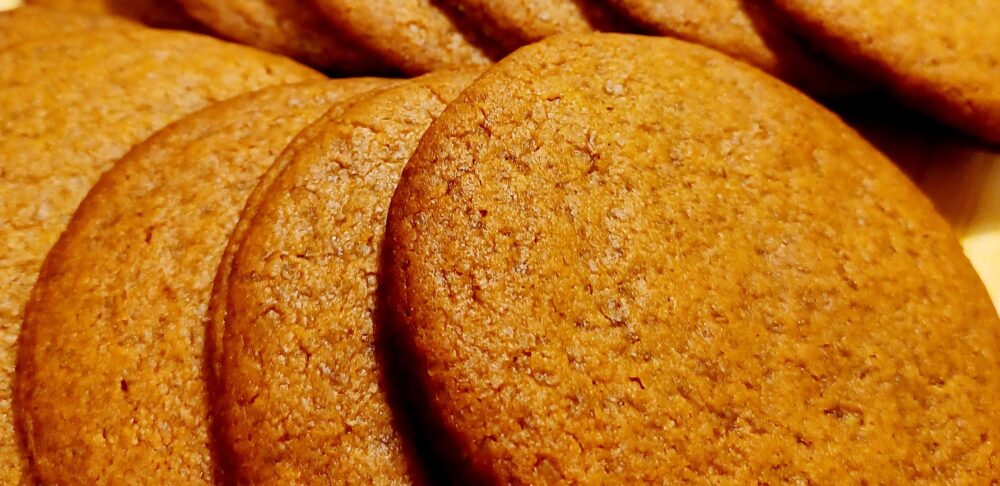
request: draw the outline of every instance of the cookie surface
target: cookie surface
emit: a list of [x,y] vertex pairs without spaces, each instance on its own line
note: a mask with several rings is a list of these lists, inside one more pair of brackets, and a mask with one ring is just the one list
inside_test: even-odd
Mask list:
[[229,0],[180,0],[190,15],[220,34],[257,47],[289,56],[316,67],[328,69],[338,72],[360,72],[384,69],[369,55],[339,36],[322,18],[318,10],[309,2],[290,0],[261,0],[251,1]]
[[308,478],[322,482],[421,483],[423,478],[413,456],[414,452],[397,426],[376,354],[373,315],[377,258],[387,205],[399,173],[427,125],[477,73],[441,73],[426,76],[374,94],[315,125],[307,133],[310,137],[268,189],[236,253],[229,279],[225,333],[222,343],[220,418],[239,482],[287,484]]
[[960,0],[942,3],[929,0],[897,0],[878,2],[855,0],[775,0],[776,4],[798,22],[801,33],[842,62],[878,78],[912,106],[956,127],[991,142],[1000,142],[1000,49],[1000,22],[995,22],[1000,6],[995,0]]
[[448,0],[449,4],[460,10],[463,16],[487,26],[487,31],[495,33],[497,38],[512,48],[531,43],[556,34],[590,32],[596,30],[608,30],[620,27],[619,20],[605,7],[598,2],[591,0]]
[[807,51],[781,28],[773,14],[763,2],[736,0],[605,0],[636,22],[658,33],[707,46],[754,65],[790,83],[818,95],[840,95],[862,89],[858,82]]
[[136,26],[128,22],[112,16],[72,13],[43,7],[24,6],[14,10],[0,13],[0,48],[29,40],[60,34],[78,33],[107,28],[128,28]]
[[[4,344],[0,351],[0,435],[5,459],[15,445],[10,405],[14,361],[14,342],[20,330],[24,307],[45,255],[59,236],[82,198],[103,171],[135,144],[172,121],[217,101],[269,85],[321,78],[320,74],[283,58],[192,34],[137,29],[78,34],[21,43],[0,51],[0,130],[5,134],[0,143],[5,165],[0,183],[0,251],[0,278],[6,283],[0,296],[0,323]],[[47,466],[79,473],[67,463]],[[54,425],[40,432],[56,432]]]
[[[134,436],[141,446],[124,451],[74,448],[65,452],[92,458],[98,464],[111,463],[101,477],[129,478],[154,477],[143,466],[156,464],[179,476],[180,471],[210,462],[203,344],[205,312],[219,258],[243,205],[258,178],[296,134],[338,100],[380,85],[382,80],[357,79],[315,82],[271,88],[212,106],[165,129],[137,147],[105,174],[81,205],[69,227],[51,253],[26,312],[23,357],[26,402],[31,404],[27,418],[43,426],[54,420],[76,424],[81,434],[102,432],[112,444]],[[103,406],[61,404],[64,396],[87,397]],[[59,362],[80,363],[78,374],[60,369]],[[153,434],[159,424],[168,424],[170,434]],[[91,343],[103,343],[103,353],[97,354]],[[33,354],[42,349],[49,350],[47,357]],[[46,410],[60,410],[57,418]]]
[[[207,345],[208,363],[211,369],[210,380],[217,383],[220,379],[222,339],[225,333],[226,304],[233,261],[240,248],[252,221],[263,202],[266,194],[274,181],[295,158],[300,150],[304,149],[319,132],[328,119],[337,116],[354,103],[362,100],[366,97],[360,94],[335,104],[321,117],[300,132],[288,145],[259,179],[258,183],[248,197],[246,203],[241,211],[239,220],[230,235],[219,264],[209,302],[207,322],[206,337],[209,341]],[[385,79],[380,82],[382,89],[389,87],[398,82]],[[379,88],[373,88],[369,93],[376,93]]]
[[388,64],[409,74],[422,74],[430,71],[469,65],[480,65],[488,63],[489,59],[482,49],[466,37],[468,30],[450,17],[430,0],[390,0],[378,2],[367,0],[316,0],[317,5],[333,26],[356,42],[384,59]]
[[68,11],[95,14],[104,14],[122,16],[153,27],[197,31],[201,28],[187,15],[176,0],[26,0],[26,5],[35,5]]
[[428,130],[402,176],[389,211],[383,285],[415,379],[422,386],[430,414],[468,478],[520,483],[619,483],[673,481],[796,483],[800,482],[988,482],[1000,453],[993,438],[1000,415],[991,398],[1000,395],[1000,324],[985,291],[947,225],[905,177],[837,117],[776,80],[713,51],[670,39],[601,34],[553,38],[520,50],[492,68],[457,98]]

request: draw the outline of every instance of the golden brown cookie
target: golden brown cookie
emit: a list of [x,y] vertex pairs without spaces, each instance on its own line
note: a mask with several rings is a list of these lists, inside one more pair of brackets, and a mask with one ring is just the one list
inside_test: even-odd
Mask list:
[[988,483],[1000,458],[994,435],[1000,416],[994,397],[1000,396],[1000,323],[985,291],[947,225],[902,173],[837,117],[786,85],[716,52],[674,40],[610,34],[555,37],[519,51],[497,64],[453,102],[428,130],[403,174],[389,211],[383,284],[415,379],[422,387],[429,415],[467,479],[519,483],[833,483]]
[[[123,450],[103,450],[103,446],[69,447],[64,454],[85,456],[102,478],[167,481],[180,479],[184,470],[202,470],[210,457],[203,346],[205,312],[219,258],[248,194],[260,176],[292,138],[334,102],[384,83],[380,80],[362,79],[313,82],[272,88],[220,103],[177,122],[138,146],[106,173],[81,205],[69,227],[48,258],[26,314],[21,363],[31,364],[20,371],[28,387],[21,387],[33,406],[25,417],[42,427],[54,420],[76,424],[80,434],[102,433],[111,444],[135,437],[139,444]],[[52,400],[65,395],[90,398],[73,407]],[[79,363],[76,373],[59,368],[59,362]],[[164,466],[163,476],[157,478],[148,467]],[[170,434],[151,434],[162,424],[168,425]],[[103,343],[104,353],[95,353],[93,342]],[[46,410],[59,409],[58,418]],[[36,355],[42,349],[49,350],[46,356]],[[164,396],[163,389],[177,391]],[[87,401],[103,404],[89,407]]]
[[[232,231],[222,255],[213,285],[208,310],[206,337],[208,341],[206,347],[210,370],[210,380],[217,383],[220,377],[222,340],[225,333],[226,301],[229,291],[229,278],[232,271],[232,263],[249,229],[250,224],[264,200],[265,196],[277,177],[295,158],[300,150],[308,146],[314,136],[318,134],[328,119],[338,116],[355,103],[362,101],[369,95],[378,92],[380,88],[374,88],[364,94],[359,94],[334,104],[325,114],[297,135],[285,148],[270,167],[260,176],[258,183],[248,197],[239,219]],[[384,79],[379,85],[383,89],[404,81]],[[216,384],[212,388],[221,388]]]
[[311,141],[304,143],[264,196],[234,258],[229,279],[225,332],[222,342],[220,420],[235,469],[237,482],[249,484],[286,484],[306,481],[391,484],[422,483],[421,467],[393,417],[380,358],[376,356],[373,314],[378,251],[386,209],[399,174],[427,125],[479,72],[447,72],[425,76],[369,96],[310,129]]
[[841,95],[862,90],[861,83],[804,49],[801,43],[788,34],[765,2],[738,0],[605,0],[636,22],[658,33],[707,46],[754,65],[790,83],[817,95]]
[[481,30],[492,33],[495,38],[510,48],[532,43],[550,36],[563,33],[580,33],[598,30],[618,30],[621,26],[621,22],[608,8],[594,0],[447,0],[448,3],[461,12],[462,17],[478,23]]
[[115,16],[96,15],[73,13],[41,7],[25,6],[14,10],[0,13],[0,49],[16,43],[52,35],[77,33],[110,28],[130,28],[136,26]]
[[122,16],[153,27],[188,30],[201,30],[199,26],[192,20],[175,0],[25,0],[26,5],[38,5],[66,11],[94,14],[104,14]]
[[316,0],[317,5],[334,27],[362,46],[375,53],[390,65],[409,74],[420,74],[435,70],[470,65],[482,65],[488,63],[489,59],[482,49],[467,38],[468,28],[455,21],[431,0]]
[[[0,298],[0,334],[6,344],[0,348],[0,448],[4,473],[17,474],[6,459],[13,456],[14,440],[10,406],[10,385],[14,367],[14,342],[21,326],[22,312],[43,260],[79,203],[101,173],[132,146],[163,126],[206,105],[265,86],[321,78],[320,74],[283,58],[193,34],[137,29],[62,36],[17,44],[0,51],[0,144],[4,164],[0,177],[0,281],[5,282]],[[57,422],[29,433],[40,469],[53,468],[68,474],[89,474],[70,462],[46,462],[45,454],[59,452],[47,440],[55,440],[65,431],[66,439],[92,443],[94,436],[74,438],[66,431],[75,425]]]
[[345,40],[321,18],[319,11],[309,2],[292,0],[180,0],[191,16],[222,35],[263,49],[289,56],[316,67],[338,72],[365,72],[385,70],[374,57]]
[[900,98],[912,106],[962,130],[992,142],[1000,142],[1000,23],[996,20],[1000,12],[1000,4],[993,0],[958,0],[943,2],[928,0],[896,0],[873,2],[857,0],[774,0],[797,23],[801,33],[834,57],[868,75],[878,78]]

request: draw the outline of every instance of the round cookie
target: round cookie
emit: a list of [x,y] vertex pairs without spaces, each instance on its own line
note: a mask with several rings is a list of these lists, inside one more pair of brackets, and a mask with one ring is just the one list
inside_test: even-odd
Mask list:
[[995,22],[1000,6],[995,0],[960,0],[945,2],[926,0],[897,0],[874,2],[855,0],[776,0],[775,4],[796,20],[802,33],[839,60],[883,81],[896,95],[916,108],[960,129],[992,142],[1000,142],[1000,32],[1000,22]]
[[[205,312],[219,258],[244,202],[260,176],[301,129],[323,114],[329,104],[383,84],[382,80],[360,79],[315,82],[271,88],[220,103],[179,121],[139,145],[107,172],[84,200],[67,230],[49,256],[26,312],[21,353],[23,402],[32,404],[24,418],[43,427],[54,421],[76,424],[79,435],[102,434],[109,443],[136,441],[131,448],[105,450],[103,446],[69,444],[63,454],[80,455],[100,478],[177,480],[183,469],[199,470],[210,458],[203,346]],[[103,406],[93,407],[79,399],[63,404],[65,396],[84,397]],[[151,467],[166,464],[166,476],[156,477]],[[60,368],[62,362],[78,363],[77,373]],[[169,425],[170,434],[152,434],[161,423]],[[102,353],[96,353],[91,343],[103,343]],[[185,461],[198,461],[198,468]]]
[[[4,159],[0,188],[0,269],[0,281],[5,282],[0,298],[0,335],[5,344],[0,349],[0,465],[5,479],[20,474],[9,461],[16,449],[10,403],[16,338],[21,326],[23,309],[46,254],[64,229],[72,213],[99,175],[136,143],[171,122],[215,102],[270,85],[322,78],[318,73],[286,59],[198,35],[131,28],[70,35],[20,43],[0,51],[0,134],[0,152]],[[65,463],[55,465],[62,470],[83,474]],[[59,427],[49,423],[41,432],[55,432]]]
[[444,72],[425,76],[369,96],[310,129],[311,140],[302,146],[267,191],[236,253],[229,279],[226,322],[221,351],[220,421],[227,447],[231,452],[237,482],[251,484],[290,484],[304,481],[391,484],[422,483],[424,479],[413,448],[393,417],[383,360],[377,356],[373,315],[378,250],[387,206],[399,174],[427,126],[479,72]]
[[318,10],[308,2],[288,0],[264,0],[250,1],[228,0],[180,0],[191,16],[223,35],[260,48],[292,57],[308,64],[338,72],[367,72],[384,69],[368,54],[339,37],[321,18]]
[[389,211],[382,284],[412,377],[421,387],[428,416],[466,479],[502,483],[842,483],[987,483],[1000,454],[993,439],[1000,414],[993,397],[1000,396],[1000,323],[984,289],[945,222],[902,173],[833,114],[774,79],[714,51],[670,39],[607,34],[555,37],[515,52],[478,79],[430,127],[403,174]]
[[14,10],[0,13],[0,49],[20,42],[53,35],[77,33],[109,28],[128,28],[137,26],[119,18],[110,16],[71,13],[42,7],[25,6]]
[[192,20],[175,0],[25,0],[26,5],[35,5],[73,12],[122,16],[153,27],[197,31],[201,28]]
[[633,20],[654,32],[707,46],[754,65],[790,83],[817,95],[843,95],[863,90],[860,83],[803,48],[798,41],[787,34],[765,2],[737,0],[605,0]]
[[378,55],[390,65],[412,75],[461,66],[487,64],[489,59],[482,49],[468,40],[461,26],[430,0],[390,0],[375,2],[368,0],[316,0],[316,4],[336,29],[352,37],[354,41]]
[[483,30],[494,33],[493,37],[503,42],[512,49],[561,33],[580,33],[598,30],[616,30],[622,23],[606,7],[593,0],[447,0],[449,4],[462,13],[462,17],[477,22]]

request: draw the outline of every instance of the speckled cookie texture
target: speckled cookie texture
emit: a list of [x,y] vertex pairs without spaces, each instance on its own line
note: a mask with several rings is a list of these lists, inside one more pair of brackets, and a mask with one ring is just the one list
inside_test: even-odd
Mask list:
[[995,0],[958,0],[946,2],[927,0],[898,0],[875,2],[856,0],[774,0],[776,4],[797,21],[802,34],[846,64],[877,76],[901,98],[916,108],[967,132],[992,142],[1000,142],[1000,23],[995,20],[1000,13],[1000,4]]
[[591,0],[447,0],[448,3],[461,12],[462,17],[478,23],[482,29],[493,34],[495,38],[512,48],[531,43],[553,35],[564,33],[579,33],[620,28],[620,19],[601,3]]
[[38,5],[67,11],[94,14],[109,14],[125,17],[154,27],[174,29],[193,30],[201,29],[186,13],[176,0],[26,0],[26,5]]
[[[237,223],[230,235],[218,267],[209,302],[206,334],[207,344],[206,348],[208,365],[210,369],[209,379],[213,389],[221,389],[222,338],[225,334],[226,306],[229,290],[229,278],[232,272],[232,264],[256,214],[263,202],[268,191],[275,180],[295,158],[299,152],[306,147],[329,119],[335,117],[354,104],[365,99],[364,94],[359,94],[336,103],[321,117],[297,135],[262,175],[248,198]],[[367,93],[373,93],[402,81],[383,79],[379,86],[373,88]]]
[[[119,481],[157,479],[161,482],[201,479],[211,462],[203,348],[205,312],[218,262],[244,202],[260,176],[295,135],[324,112],[328,104],[379,85],[381,80],[359,79],[315,82],[271,88],[212,106],[165,129],[137,147],[105,174],[83,203],[47,261],[26,314],[21,369],[29,429],[48,427],[52,421],[75,425],[78,435],[103,434],[105,444],[63,443],[62,454],[83,456],[92,473]],[[80,364],[75,373],[61,368],[66,361]],[[133,443],[125,449],[108,448],[108,443]],[[51,461],[67,459],[49,454]]]
[[346,40],[324,21],[316,7],[307,1],[286,0],[179,0],[192,16],[222,35],[267,50],[286,55],[311,65],[337,72],[361,72],[385,69],[378,64],[377,59]]
[[304,144],[273,183],[253,217],[234,260],[229,280],[225,332],[222,345],[220,417],[228,447],[232,449],[237,481],[249,484],[327,483],[332,482],[394,484],[422,483],[423,478],[411,445],[400,431],[391,409],[380,360],[376,357],[373,313],[379,249],[388,204],[400,171],[428,125],[478,72],[448,72],[429,75],[371,95],[310,130],[311,142]]
[[467,478],[504,483],[619,483],[676,481],[736,483],[987,483],[996,475],[1000,385],[1000,323],[983,288],[944,220],[896,168],[834,115],[778,81],[708,49],[670,39],[596,34],[553,38],[515,52],[474,83],[432,124],[403,174],[389,210],[383,285],[411,371],[423,390],[430,419]]
[[[4,161],[0,181],[0,281],[6,282],[0,294],[0,331],[4,345],[0,349],[0,441],[5,472],[9,470],[6,458],[14,452],[14,437],[10,403],[16,337],[21,326],[22,312],[45,255],[62,232],[74,210],[101,173],[135,144],[165,125],[214,102],[269,85],[322,78],[314,71],[282,58],[196,35],[139,29],[126,31],[106,31],[24,42],[0,51],[0,134],[0,153]],[[50,424],[39,433],[56,432],[60,425],[69,429],[73,424]],[[53,465],[76,474],[83,474],[69,462]],[[77,437],[81,441],[93,441],[95,437]]]
[[409,74],[421,74],[435,70],[470,65],[482,65],[489,62],[489,58],[482,48],[468,39],[473,30],[457,22],[431,0],[386,0],[377,2],[369,0],[315,0],[317,5],[334,27],[348,35],[356,42],[379,56],[390,65]]
[[29,40],[55,35],[78,33],[101,29],[130,28],[135,26],[126,21],[111,16],[68,13],[63,11],[41,7],[24,6],[14,10],[0,13],[0,48]]
[[812,93],[825,96],[838,96],[864,90],[863,84],[805,50],[799,42],[785,32],[767,2],[736,0],[605,0],[630,18],[654,32],[707,46],[749,63]]

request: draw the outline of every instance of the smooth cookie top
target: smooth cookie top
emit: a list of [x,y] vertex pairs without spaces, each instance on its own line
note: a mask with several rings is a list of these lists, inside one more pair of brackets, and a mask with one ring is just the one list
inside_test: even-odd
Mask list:
[[[60,36],[21,43],[0,51],[0,143],[4,164],[0,189],[0,280],[6,283],[0,295],[0,330],[5,345],[0,348],[0,442],[4,451],[15,449],[10,401],[14,362],[14,343],[20,329],[24,308],[44,257],[60,235],[80,202],[101,173],[134,145],[165,125],[209,104],[270,85],[320,78],[320,74],[286,59],[197,35],[141,29]],[[64,473],[83,474],[73,461],[48,464]],[[49,449],[40,435],[29,439],[36,448],[56,454],[58,447]],[[60,436],[60,425],[48,425],[38,433]],[[76,435],[73,423],[61,425]],[[92,441],[95,437],[77,437],[82,441]]]
[[715,482],[988,482],[1000,454],[994,438],[1000,413],[992,398],[1000,395],[1000,323],[984,289],[944,220],[896,168],[834,115],[782,83],[708,49],[670,39],[600,34],[552,38],[521,50],[497,64],[453,102],[428,131],[403,174],[388,215],[384,286],[414,379],[423,387],[428,412],[467,478],[521,483],[702,481]]
[[223,386],[220,407],[223,429],[240,482],[285,484],[302,481],[404,484],[423,481],[422,467],[415,462],[415,452],[390,405],[392,376],[385,376],[384,358],[376,350],[376,324],[373,319],[379,249],[388,204],[402,168],[427,126],[479,72],[445,72],[422,77],[372,95],[308,130],[312,136],[273,183],[253,217],[232,266],[228,288],[225,333],[222,343],[221,381]]
[[738,0],[606,0],[636,22],[658,33],[707,46],[754,65],[792,84],[817,95],[833,96],[853,93],[862,89],[861,84],[804,49],[799,41],[787,34],[773,12],[763,2]]
[[24,6],[11,11],[0,12],[0,49],[21,42],[56,35],[78,33],[111,28],[133,28],[137,26],[117,17],[102,15],[97,15],[74,13],[42,7]]
[[472,30],[453,19],[431,0],[315,0],[318,6],[326,15],[331,24],[361,45],[379,56],[388,64],[410,74],[421,74],[435,70],[462,66],[487,64],[490,60],[482,48],[469,40]]
[[223,35],[248,44],[292,57],[310,65],[339,72],[361,72],[384,69],[373,57],[339,36],[322,18],[320,12],[309,2],[290,0],[243,1],[235,0],[180,0],[191,16]]
[[798,22],[801,33],[846,64],[877,76],[910,105],[958,128],[991,142],[1000,142],[1000,23],[996,20],[1000,12],[1000,4],[995,0],[958,0],[943,2],[928,0],[896,0],[873,2],[858,0],[775,0],[776,4]]

